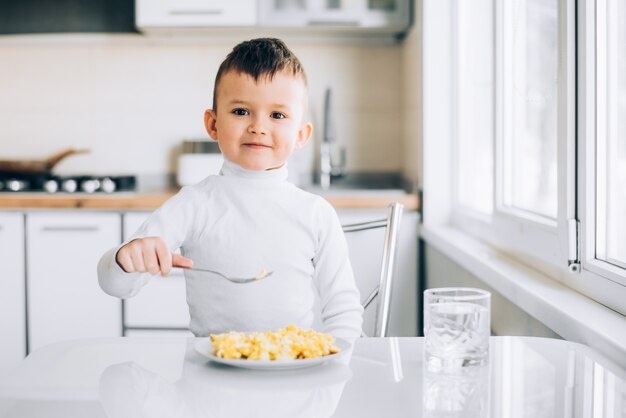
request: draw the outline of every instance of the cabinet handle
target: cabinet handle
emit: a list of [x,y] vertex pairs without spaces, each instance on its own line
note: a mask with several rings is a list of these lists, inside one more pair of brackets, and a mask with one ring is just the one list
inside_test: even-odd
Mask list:
[[360,22],[352,20],[338,21],[313,20],[310,20],[306,23],[310,26],[350,26],[355,27],[360,26]]
[[219,15],[223,14],[223,10],[219,9],[209,9],[207,10],[170,10],[169,13],[171,15],[177,15],[175,16],[184,15],[213,15],[211,16]]
[[96,226],[46,226],[42,227],[42,232],[95,232],[100,230],[100,227]]

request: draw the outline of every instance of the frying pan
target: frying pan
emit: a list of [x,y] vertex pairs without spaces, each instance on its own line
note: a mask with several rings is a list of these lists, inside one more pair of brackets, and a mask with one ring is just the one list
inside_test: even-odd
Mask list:
[[84,153],[88,153],[89,149],[80,149],[68,148],[51,155],[43,160],[0,160],[0,173],[5,174],[49,174],[55,165],[65,158],[71,155]]

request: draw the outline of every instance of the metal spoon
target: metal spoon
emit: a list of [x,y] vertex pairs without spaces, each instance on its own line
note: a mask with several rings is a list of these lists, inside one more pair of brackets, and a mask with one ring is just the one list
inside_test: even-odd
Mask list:
[[267,272],[265,269],[255,276],[250,278],[239,278],[231,277],[227,276],[222,273],[215,271],[211,270],[192,267],[193,268],[183,267],[179,267],[187,270],[203,272],[211,273],[219,276],[234,283],[241,284],[252,283],[250,282],[258,281],[264,279],[269,276],[273,273],[273,271]]

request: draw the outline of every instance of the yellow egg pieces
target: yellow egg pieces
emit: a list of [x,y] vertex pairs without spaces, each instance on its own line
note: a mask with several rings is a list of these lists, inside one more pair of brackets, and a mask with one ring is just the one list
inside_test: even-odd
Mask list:
[[254,332],[247,335],[241,332],[233,332],[218,334],[211,334],[211,338],[215,356],[228,359],[269,360],[302,359],[319,357],[337,353],[341,350],[333,344],[335,340],[332,335],[318,332],[312,329],[304,330],[291,324],[274,332]]

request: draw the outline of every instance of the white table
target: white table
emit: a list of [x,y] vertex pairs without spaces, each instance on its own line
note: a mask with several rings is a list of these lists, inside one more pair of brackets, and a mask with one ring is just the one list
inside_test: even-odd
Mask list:
[[[0,417],[230,417],[345,417],[354,418],[377,417],[529,417],[626,417],[626,383],[624,365],[613,364],[585,346],[560,340],[524,337],[492,337],[490,343],[490,366],[456,375],[445,375],[428,372],[422,368],[423,338],[366,338],[357,340],[352,353],[343,362],[335,361],[308,369],[285,371],[253,371],[217,365],[209,362],[193,349],[196,339],[143,337],[79,340],[51,345],[33,352],[11,375],[0,378]],[[449,411],[441,414],[437,408]]]

